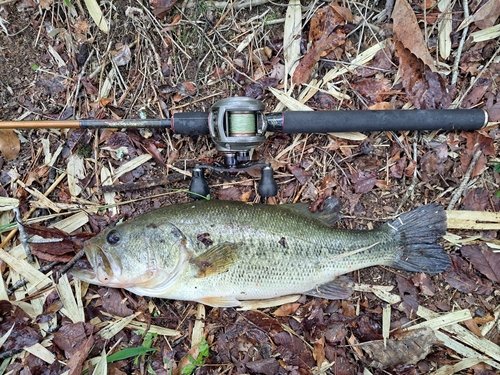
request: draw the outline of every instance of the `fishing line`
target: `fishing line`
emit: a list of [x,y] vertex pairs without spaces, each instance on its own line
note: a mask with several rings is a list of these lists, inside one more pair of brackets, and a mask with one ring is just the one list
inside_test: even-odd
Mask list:
[[232,112],[229,114],[230,126],[230,135],[249,134],[256,134],[255,113],[250,113]]

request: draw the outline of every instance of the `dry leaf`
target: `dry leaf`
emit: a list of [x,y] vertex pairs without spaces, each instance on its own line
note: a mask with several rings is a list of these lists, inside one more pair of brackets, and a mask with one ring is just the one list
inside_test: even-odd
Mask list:
[[399,68],[403,86],[412,104],[418,109],[447,109],[451,103],[452,97],[446,86],[444,79],[437,73],[433,71],[400,42],[396,42],[396,48],[399,58]]
[[401,364],[415,364],[426,357],[430,352],[432,345],[437,344],[439,341],[434,334],[433,330],[429,328],[423,328],[419,330],[412,331],[406,336],[399,340],[390,339],[386,341],[386,347],[384,341],[380,340],[363,343],[358,345],[373,359],[370,365],[374,367],[382,369],[387,368],[392,368]]
[[10,161],[15,159],[18,155],[20,151],[20,142],[18,137],[14,130],[8,129],[0,129],[0,151],[6,160]]
[[92,18],[99,28],[99,29],[105,33],[109,33],[109,27],[105,19],[101,9],[97,1],[95,0],[84,0],[86,6]]
[[354,191],[358,194],[362,194],[367,193],[372,190],[375,185],[377,181],[376,177],[376,173],[370,172],[366,172],[360,171],[362,172],[355,172],[351,175],[350,179],[354,186]]
[[494,26],[498,17],[500,16],[500,2],[497,0],[490,0],[485,4],[472,16],[472,20],[479,29],[485,29]]
[[396,40],[400,42],[406,48],[424,63],[433,72],[437,71],[434,62],[423,37],[422,32],[419,26],[414,12],[407,0],[396,0],[392,16],[394,23],[393,30]]
[[463,256],[467,258],[474,266],[477,270],[487,277],[492,281],[496,282],[500,282],[500,253],[493,252],[493,250],[486,246],[482,247],[478,245],[466,245],[461,248],[461,252]]
[[[293,84],[303,84],[309,82],[312,74],[312,69],[319,59],[345,43],[345,39],[346,33],[343,27],[346,22],[345,13],[350,14],[348,10],[340,7],[330,5],[320,9],[311,20],[310,26],[309,37],[312,46],[308,53],[302,58],[293,75]],[[342,15],[339,11],[339,8],[342,8]]]

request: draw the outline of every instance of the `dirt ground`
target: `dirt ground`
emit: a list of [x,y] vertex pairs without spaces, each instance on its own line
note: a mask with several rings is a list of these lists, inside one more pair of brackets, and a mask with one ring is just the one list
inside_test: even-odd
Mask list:
[[[310,1],[183,1],[167,0],[100,2],[89,0],[0,0],[0,199],[0,271],[0,374],[9,374],[363,374],[492,374],[500,372],[500,300],[499,183],[500,59],[499,30],[500,3],[495,0],[459,1],[332,2]],[[207,112],[216,101],[233,96],[251,97],[264,102],[266,113],[288,110],[351,110],[482,109],[489,113],[489,126],[477,131],[387,131],[309,134],[305,122],[303,134],[268,133],[266,141],[252,152],[252,161],[271,163],[278,186],[278,195],[267,198],[258,196],[259,169],[235,173],[206,171],[211,199],[236,200],[258,204],[308,203],[313,211],[321,209],[326,197],[335,196],[342,204],[342,217],[333,226],[348,229],[370,229],[424,204],[435,202],[448,210],[448,231],[441,242],[452,260],[449,269],[437,275],[399,271],[383,266],[366,268],[347,275],[357,283],[353,296],[343,301],[301,296],[277,306],[246,310],[208,307],[197,303],[141,297],[122,290],[75,282],[65,266],[82,250],[82,242],[106,228],[163,206],[189,201],[190,172],[196,164],[216,165],[224,160],[209,136],[187,136],[166,129],[68,128],[4,129],[4,121],[95,119],[169,119],[177,113]],[[27,233],[18,233],[14,212],[16,206]],[[27,236],[35,261],[30,263],[23,248]]]

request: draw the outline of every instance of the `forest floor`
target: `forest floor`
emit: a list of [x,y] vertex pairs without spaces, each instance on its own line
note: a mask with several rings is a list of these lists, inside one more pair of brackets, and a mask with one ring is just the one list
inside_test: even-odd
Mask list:
[[[155,208],[189,201],[190,172],[196,163],[212,164],[223,161],[210,137],[175,134],[165,129],[48,129],[0,129],[0,374],[9,374],[301,374],[492,374],[500,372],[500,220],[499,175],[500,109],[500,2],[494,0],[473,1],[397,0],[396,4],[347,0],[338,3],[315,1],[183,1],[167,0],[100,2],[93,0],[0,0],[0,121],[91,119],[167,119],[180,112],[208,112],[213,104],[227,97],[244,96],[263,101],[266,113],[293,110],[327,111],[476,108],[489,112],[489,126],[477,131],[390,131],[308,134],[306,122],[302,134],[268,133],[266,141],[252,152],[252,160],[271,163],[279,189],[276,197],[262,198],[256,192],[261,173],[254,170],[233,174],[215,171],[206,174],[212,199],[233,200],[262,204],[309,203],[314,210],[320,208],[327,197],[334,196],[342,203],[342,218],[333,226],[348,229],[370,229],[426,203],[435,202],[447,209],[448,231],[441,242],[453,261],[443,274],[408,273],[381,266],[355,271],[348,275],[359,284],[350,299],[333,301],[303,296],[278,306],[255,309],[213,308],[196,303],[140,297],[126,291],[81,283],[60,270],[82,249],[82,241],[119,221],[126,221]],[[14,215],[17,208],[27,234],[34,261],[26,257]]]

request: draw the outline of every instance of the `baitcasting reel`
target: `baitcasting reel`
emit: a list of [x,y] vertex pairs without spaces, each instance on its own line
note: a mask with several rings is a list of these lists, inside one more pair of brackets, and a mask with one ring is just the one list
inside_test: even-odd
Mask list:
[[261,167],[261,179],[258,186],[259,196],[270,197],[277,194],[277,185],[273,176],[273,170],[269,163],[251,163],[251,151],[266,141],[265,133],[267,129],[267,120],[264,114],[265,105],[256,99],[244,97],[235,97],[221,100],[213,105],[208,116],[208,129],[217,150],[223,154],[224,160],[223,164],[217,166],[196,164],[192,172],[192,181],[190,186],[191,196],[195,198],[209,195],[209,188],[204,176],[204,169],[233,173]]

